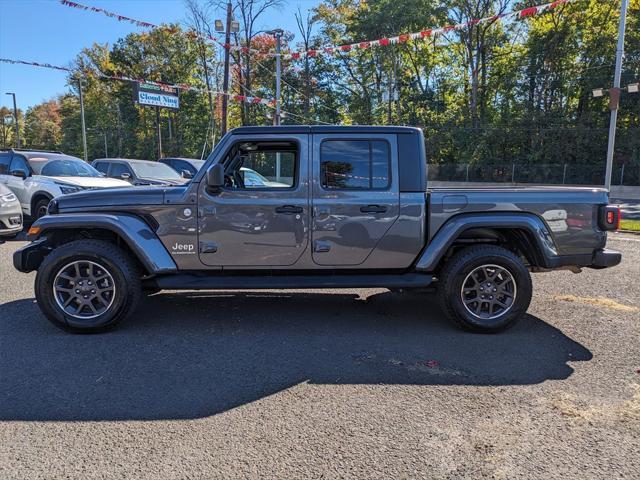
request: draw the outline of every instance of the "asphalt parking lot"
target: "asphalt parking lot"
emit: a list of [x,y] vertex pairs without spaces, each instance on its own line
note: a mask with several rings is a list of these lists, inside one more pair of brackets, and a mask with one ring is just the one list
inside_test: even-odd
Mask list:
[[640,236],[613,235],[608,246],[624,252],[623,265],[604,271],[587,270],[578,276],[566,271],[534,275],[535,293],[530,312],[515,328],[498,335],[476,335],[459,331],[443,318],[433,296],[390,293],[384,290],[257,292],[164,292],[147,298],[133,320],[109,334],[83,336],[62,333],[41,316],[33,297],[33,275],[18,274],[11,266],[11,252],[23,242],[9,242],[0,246],[0,479],[64,479],[338,478],[639,478],[640,454]]

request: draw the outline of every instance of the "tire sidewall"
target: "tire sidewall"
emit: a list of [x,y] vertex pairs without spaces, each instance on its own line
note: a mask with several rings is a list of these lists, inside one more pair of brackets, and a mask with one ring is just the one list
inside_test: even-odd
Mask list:
[[[36,298],[40,306],[51,320],[63,327],[87,331],[103,329],[116,322],[126,307],[129,295],[125,276],[119,263],[97,253],[82,251],[69,252],[58,256],[47,263],[48,256],[38,271],[35,284]],[[58,305],[54,297],[53,288],[54,280],[61,269],[70,263],[84,260],[91,261],[100,265],[110,273],[114,281],[115,289],[115,299],[107,311],[97,317],[83,320],[75,318],[65,313]]]
[[[39,212],[43,204],[44,204],[45,209],[48,208],[48,203],[49,205],[50,200],[46,199],[42,199],[37,202],[34,207],[35,212],[32,212],[32,217],[34,221],[39,219],[40,218],[45,215],[39,215]],[[46,216],[46,211],[45,214]]]
[[[526,312],[530,302],[532,290],[529,272],[521,262],[515,261],[507,256],[495,255],[490,255],[481,257],[471,258],[452,276],[448,290],[445,294],[450,295],[450,304],[455,314],[461,322],[472,329],[486,331],[499,331],[509,326],[518,318]],[[461,289],[466,278],[474,269],[484,265],[497,265],[507,270],[512,276],[515,282],[517,291],[515,301],[509,311],[495,319],[489,320],[476,317],[469,312],[464,305],[461,296]]]

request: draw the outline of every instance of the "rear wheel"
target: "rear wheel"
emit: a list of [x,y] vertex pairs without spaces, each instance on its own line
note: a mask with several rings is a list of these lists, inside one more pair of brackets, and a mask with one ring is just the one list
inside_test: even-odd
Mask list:
[[61,246],[53,250],[44,260],[37,273],[35,284],[36,298],[41,309],[47,318],[57,326],[65,330],[83,333],[97,332],[113,327],[129,315],[136,307],[141,295],[141,287],[138,269],[126,252],[107,242],[94,240],[79,240]]
[[465,248],[452,257],[442,271],[439,280],[439,296],[443,311],[453,320],[462,327],[476,332],[489,333],[497,332],[513,325],[526,311],[531,301],[532,287],[530,275],[526,267],[519,257],[512,252],[502,247],[485,245]]

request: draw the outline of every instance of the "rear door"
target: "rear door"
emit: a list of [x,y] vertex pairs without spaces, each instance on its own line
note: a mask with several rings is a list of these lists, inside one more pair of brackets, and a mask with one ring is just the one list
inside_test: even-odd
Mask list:
[[363,263],[398,217],[399,213],[399,199],[397,141],[395,134],[314,134],[313,139],[313,179],[312,196],[313,218],[312,227],[313,261],[319,265],[338,266],[356,266]]

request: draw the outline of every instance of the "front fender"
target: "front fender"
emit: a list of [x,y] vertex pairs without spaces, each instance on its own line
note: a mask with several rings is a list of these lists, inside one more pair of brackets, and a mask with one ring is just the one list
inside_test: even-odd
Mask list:
[[441,227],[419,257],[414,268],[418,271],[433,272],[443,257],[454,242],[465,230],[476,228],[511,229],[518,229],[528,231],[535,241],[541,256],[542,267],[553,267],[554,259],[558,257],[558,251],[550,231],[544,221],[536,214],[524,213],[489,213],[461,214],[451,218]]
[[14,253],[14,266],[21,271],[30,271],[36,269],[39,265],[38,261],[25,262],[26,258],[42,259],[44,255],[35,255],[35,251],[51,247],[46,241],[38,242],[38,240],[46,239],[48,234],[60,230],[81,230],[102,229],[111,231],[124,241],[150,274],[156,274],[171,273],[177,271],[177,266],[164,246],[155,233],[144,220],[134,215],[124,214],[96,214],[71,213],[44,216],[35,222],[30,230],[38,232],[33,235],[29,235],[28,239],[35,241]]

